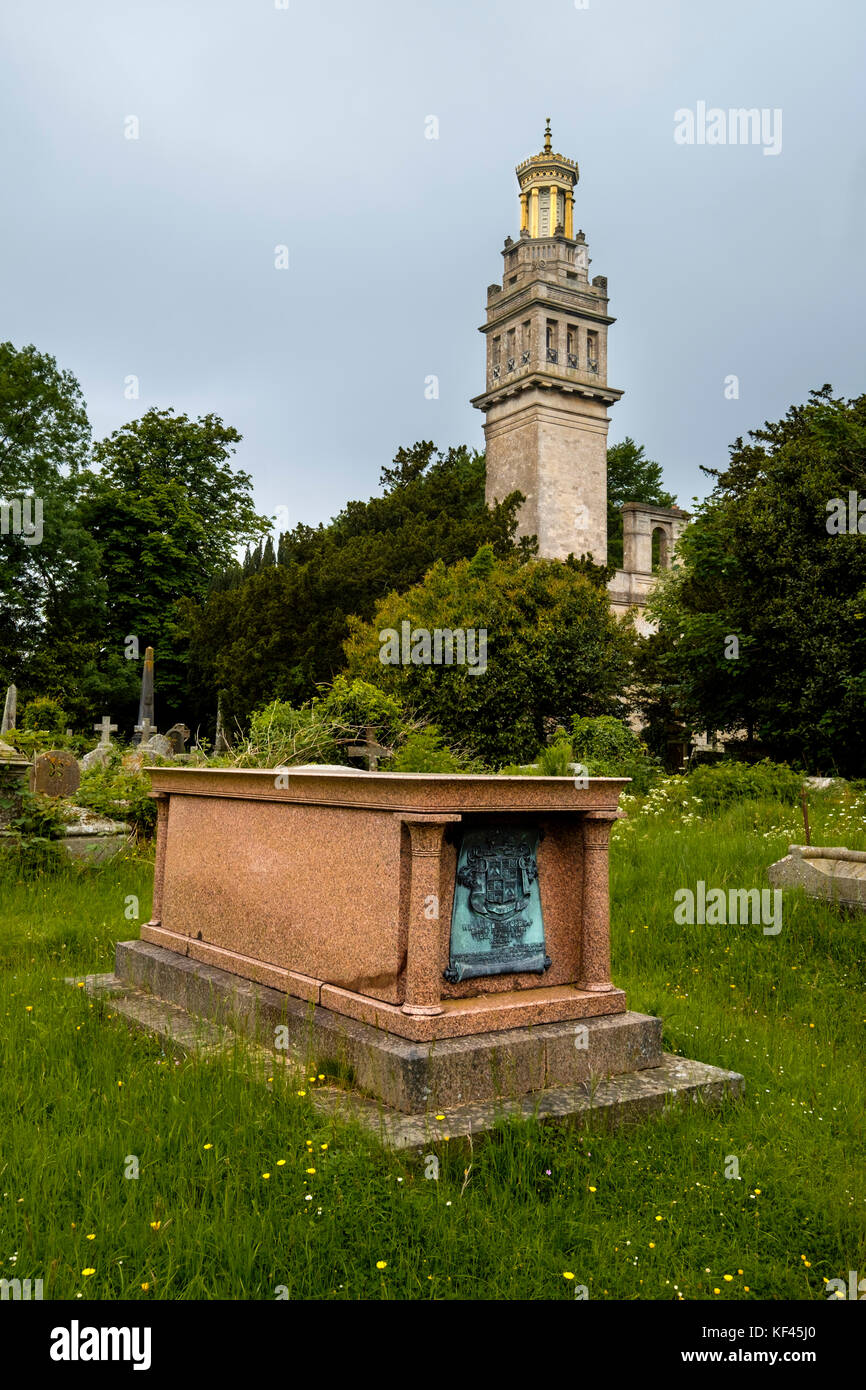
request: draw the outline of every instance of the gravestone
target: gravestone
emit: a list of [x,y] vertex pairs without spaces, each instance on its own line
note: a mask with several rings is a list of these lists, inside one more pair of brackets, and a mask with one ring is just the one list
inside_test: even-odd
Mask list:
[[9,686],[6,693],[3,716],[0,722],[0,735],[15,729],[16,725],[17,690],[14,684]]
[[37,756],[30,770],[29,784],[31,793],[57,797],[73,796],[80,784],[80,770],[77,760],[73,754],[65,750],[52,750]]
[[171,753],[177,755],[182,755],[186,753],[186,743],[190,736],[190,730],[184,723],[175,723],[166,733],[165,737],[171,745]]
[[100,733],[100,746],[110,746],[110,734],[117,731],[118,726],[112,724],[108,715],[104,715],[99,723],[93,726],[95,731]]
[[149,718],[146,717],[135,726],[135,733],[139,735],[139,743],[144,744],[159,731]]
[[83,774],[94,767],[105,767],[110,763],[111,750],[110,745],[100,743],[81,758],[80,763],[80,768]]
[[367,726],[364,730],[364,743],[352,745],[347,748],[348,756],[364,760],[369,771],[377,771],[379,758],[390,758],[393,754],[393,750],[382,746],[376,742],[374,735],[375,731],[373,727]]
[[119,727],[111,723],[110,716],[104,715],[99,723],[93,726],[94,730],[100,734],[100,742],[96,747],[83,756],[80,762],[81,771],[85,772],[96,766],[107,766],[110,760],[112,746],[110,737],[111,733],[116,732]]
[[231,743],[225,732],[223,719],[222,700],[219,696],[218,703],[216,729],[214,745],[214,753],[219,754],[231,751]]
[[139,745],[139,751],[152,756],[169,757],[173,754],[172,744],[168,737],[154,732],[148,739]]

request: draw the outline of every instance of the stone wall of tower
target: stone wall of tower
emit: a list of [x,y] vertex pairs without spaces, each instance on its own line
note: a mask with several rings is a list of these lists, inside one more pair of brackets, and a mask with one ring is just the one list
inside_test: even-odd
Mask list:
[[519,516],[518,535],[536,534],[542,558],[565,559],[570,553],[591,555],[597,564],[607,563],[607,410],[603,403],[541,388],[531,388],[490,407],[485,423],[488,504],[504,498],[510,491],[519,490],[527,497]]

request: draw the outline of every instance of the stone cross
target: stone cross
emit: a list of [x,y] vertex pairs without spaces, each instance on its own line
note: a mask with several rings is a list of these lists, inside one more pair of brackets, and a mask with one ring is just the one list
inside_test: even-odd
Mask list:
[[0,722],[0,735],[15,729],[16,723],[17,689],[14,685],[10,685],[7,690],[5,700],[4,710],[2,718]]
[[376,742],[374,735],[374,727],[368,726],[364,730],[364,743],[349,746],[347,750],[349,756],[365,760],[368,770],[373,771],[377,770],[379,759],[392,756],[393,750],[382,746]]
[[144,718],[140,723],[135,726],[135,732],[141,735],[140,741],[143,745],[154,735],[158,732],[156,726],[152,724],[150,718]]
[[110,737],[111,733],[116,732],[118,727],[110,722],[110,716],[104,715],[100,723],[93,725],[94,731],[100,733],[100,746],[108,746],[110,743]]

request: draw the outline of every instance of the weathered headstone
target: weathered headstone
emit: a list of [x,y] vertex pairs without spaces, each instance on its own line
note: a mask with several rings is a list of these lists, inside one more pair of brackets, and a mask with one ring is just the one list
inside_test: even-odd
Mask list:
[[184,723],[176,723],[167,731],[165,736],[171,746],[172,753],[176,755],[183,755],[186,751],[186,742],[190,737],[190,730]]
[[377,771],[379,758],[390,758],[393,754],[393,750],[382,746],[375,741],[374,730],[371,726],[367,726],[364,731],[364,743],[350,746],[347,750],[348,756],[363,759],[366,763],[368,770]]
[[80,768],[74,755],[66,750],[53,750],[41,754],[36,757],[30,771],[29,783],[31,793],[57,797],[73,796],[80,784]]
[[107,767],[111,758],[111,745],[100,743],[83,756],[80,760],[80,768],[83,774],[95,767]]
[[6,693],[3,716],[0,722],[0,735],[15,729],[16,725],[17,690],[14,684],[9,686]]
[[135,733],[139,735],[139,744],[145,743],[158,732],[158,731],[149,718],[146,718],[135,726]]
[[214,751],[217,755],[231,751],[231,744],[229,739],[225,732],[223,719],[222,700],[219,696],[218,701],[217,716]]
[[146,724],[152,732],[156,732],[154,702],[154,649],[148,645],[145,652],[140,696],[139,711],[136,732],[141,731],[141,741],[145,742],[149,734],[143,731]]
[[139,751],[152,756],[166,757],[170,757],[172,753],[172,744],[168,737],[154,732],[147,740],[139,745]]

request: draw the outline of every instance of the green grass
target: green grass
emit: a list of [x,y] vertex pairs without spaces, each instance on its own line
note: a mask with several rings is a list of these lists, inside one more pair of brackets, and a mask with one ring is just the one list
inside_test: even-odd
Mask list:
[[[385,1152],[362,1131],[321,1117],[302,1089],[275,1071],[272,1091],[243,1052],[211,1062],[178,1061],[112,1017],[112,1005],[63,984],[64,976],[112,969],[114,941],[138,934],[125,912],[136,894],[142,921],[149,913],[151,867],[139,858],[29,884],[0,881],[0,1276],[44,1279],[45,1298],[274,1299],[283,1285],[291,1298],[573,1299],[580,1283],[597,1299],[825,1299],[823,1280],[866,1271],[865,1192],[862,1138],[864,1091],[863,919],[847,919],[797,893],[786,894],[782,932],[770,938],[757,926],[674,926],[673,892],[702,878],[710,886],[762,887],[767,865],[803,836],[798,809],[744,801],[711,819],[691,818],[689,807],[633,816],[617,827],[612,862],[614,979],[628,991],[630,1008],[662,1015],[667,1049],[745,1073],[747,1099],[712,1112],[699,1106],[617,1133],[513,1122],[482,1141],[438,1142],[439,1181],[425,1179],[425,1154]],[[863,799],[847,791],[813,799],[814,841],[866,847]],[[140,1161],[138,1180],[123,1176],[129,1154]]]

